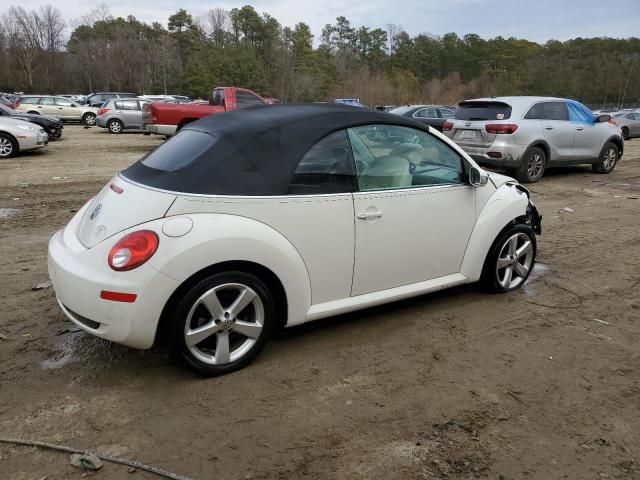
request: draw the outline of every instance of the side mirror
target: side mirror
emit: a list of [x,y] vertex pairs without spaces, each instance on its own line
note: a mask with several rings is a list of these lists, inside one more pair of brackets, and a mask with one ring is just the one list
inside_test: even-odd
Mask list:
[[470,184],[477,187],[485,185],[488,181],[488,174],[484,171],[476,167],[471,167],[469,174],[469,180]]
[[606,114],[602,114],[596,117],[596,123],[606,123],[610,121],[612,117],[610,115]]

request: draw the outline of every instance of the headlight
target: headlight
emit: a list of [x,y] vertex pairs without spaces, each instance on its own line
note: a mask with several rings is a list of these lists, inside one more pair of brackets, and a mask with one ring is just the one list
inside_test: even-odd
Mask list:
[[27,126],[19,124],[15,124],[15,127],[25,130],[33,132],[34,132],[38,131],[34,128],[30,126]]

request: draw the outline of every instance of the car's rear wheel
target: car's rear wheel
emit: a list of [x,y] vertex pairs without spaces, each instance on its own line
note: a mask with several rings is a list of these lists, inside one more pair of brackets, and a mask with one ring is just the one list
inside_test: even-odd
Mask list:
[[598,161],[592,164],[592,170],[596,173],[606,174],[611,173],[614,169],[616,165],[618,158],[618,147],[612,142],[607,142],[604,146],[598,159]]
[[38,111],[29,111],[26,113],[36,115],[40,115],[40,112]]
[[625,140],[629,140],[629,131],[628,127],[622,127],[622,131],[623,139]]
[[535,263],[536,249],[536,241],[535,234],[530,226],[522,224],[516,224],[506,230],[494,243],[485,261],[481,281],[484,287],[491,292],[502,293],[514,290],[521,287],[527,280]]
[[0,158],[9,158],[14,156],[18,153],[19,147],[17,142],[14,138],[9,135],[4,133],[0,133]]
[[539,147],[533,147],[525,152],[521,166],[515,173],[516,179],[523,183],[533,183],[539,181],[542,177],[546,168],[547,160],[546,152]]
[[121,133],[123,129],[123,125],[122,122],[116,119],[113,119],[108,122],[107,126],[110,133],[115,134]]
[[86,125],[88,126],[92,126],[96,124],[96,115],[92,113],[85,113],[82,118],[82,122]]
[[176,354],[182,359],[191,370],[203,376],[216,376],[238,370],[252,361],[263,347],[269,336],[274,322],[274,300],[267,286],[256,276],[242,272],[227,272],[213,275],[199,282],[191,288],[177,306],[170,330],[170,341]]

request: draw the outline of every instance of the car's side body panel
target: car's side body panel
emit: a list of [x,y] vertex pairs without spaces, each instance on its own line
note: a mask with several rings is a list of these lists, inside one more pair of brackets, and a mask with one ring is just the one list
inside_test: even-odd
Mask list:
[[351,194],[275,197],[238,197],[180,196],[169,210],[168,216],[196,213],[225,214],[248,218],[267,225],[281,234],[294,246],[304,260],[311,280],[312,303],[319,303],[349,297],[351,289],[354,255],[354,225],[353,200]]
[[[217,214],[188,214],[194,225],[187,235],[176,237],[162,236],[158,250],[149,263],[161,273],[175,280],[179,286],[196,273],[207,267],[231,260],[250,262],[263,266],[273,272],[280,281],[286,294],[288,326],[303,323],[308,309],[311,304],[311,285],[308,272],[302,257],[291,242],[273,228],[261,222],[239,215]],[[162,232],[162,225],[172,219],[162,219],[140,226],[158,232]],[[159,296],[158,301],[164,304]]]

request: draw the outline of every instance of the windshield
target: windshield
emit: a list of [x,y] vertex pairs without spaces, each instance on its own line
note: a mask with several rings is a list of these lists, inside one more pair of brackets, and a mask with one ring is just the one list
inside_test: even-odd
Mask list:
[[390,113],[398,115],[403,115],[413,109],[415,107],[409,106],[406,106],[402,107],[398,107],[391,110],[388,112]]
[[511,114],[511,106],[503,102],[481,101],[471,101],[467,102],[461,102],[453,117],[458,120],[478,121],[497,120],[505,120],[510,118]]

